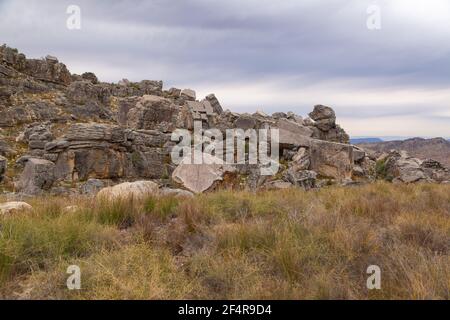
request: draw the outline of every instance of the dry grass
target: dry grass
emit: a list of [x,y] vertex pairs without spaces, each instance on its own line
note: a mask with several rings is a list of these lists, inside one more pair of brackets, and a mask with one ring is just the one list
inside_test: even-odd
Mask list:
[[[286,190],[256,193],[222,191],[187,199],[150,197],[142,201],[125,200],[112,203],[96,203],[92,200],[51,198],[33,200],[34,211],[0,217],[0,298],[59,299],[450,299],[450,185],[397,185],[378,183],[365,186],[349,188],[331,187],[316,191]],[[80,266],[82,274],[82,290],[69,291],[66,287],[67,267],[74,264]],[[368,290],[366,268],[373,264],[380,266],[382,273],[381,290]],[[66,212],[62,208],[77,203],[78,210]]]

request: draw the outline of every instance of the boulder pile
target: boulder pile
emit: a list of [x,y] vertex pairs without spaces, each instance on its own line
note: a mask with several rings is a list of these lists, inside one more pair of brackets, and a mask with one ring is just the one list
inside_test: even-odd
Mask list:
[[[336,113],[331,107],[317,104],[305,119],[292,112],[277,112],[269,116],[260,110],[252,114],[240,114],[225,110],[214,93],[200,99],[194,90],[173,88],[164,91],[162,82],[148,80],[134,82],[124,79],[115,84],[100,82],[95,74],[88,72],[81,75],[71,74],[66,66],[50,55],[41,59],[28,59],[16,50],[5,46],[0,46],[0,181],[3,191],[35,195],[47,193],[54,194],[93,194],[101,190],[100,194],[113,196],[129,192],[139,194],[148,189],[158,189],[166,194],[189,195],[221,188],[270,189],[297,187],[308,189],[334,184],[367,183],[379,178],[402,183],[429,182],[445,183],[450,181],[449,170],[436,161],[414,159],[402,152],[394,151],[376,158],[365,150],[349,144],[349,136],[336,122]],[[178,141],[173,140],[172,134],[178,129],[193,131],[199,122],[201,130],[216,129],[225,136],[228,129],[279,129],[278,170],[271,175],[261,175],[261,164],[247,162],[236,164],[191,164],[184,161],[176,164],[171,158],[171,151]],[[244,158],[248,160],[249,156],[247,149]]]

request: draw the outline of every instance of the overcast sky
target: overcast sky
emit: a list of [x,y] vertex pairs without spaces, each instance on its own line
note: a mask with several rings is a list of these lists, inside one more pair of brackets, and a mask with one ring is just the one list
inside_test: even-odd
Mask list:
[[[100,0],[94,1],[0,0],[0,41],[18,49],[29,57],[39,58],[49,54],[57,56],[74,74],[92,70],[102,81],[116,82],[123,78],[138,81],[145,79],[163,80],[165,87],[194,88],[200,97],[214,91],[224,107],[239,112],[252,112],[262,110],[268,113],[279,111],[293,111],[304,116],[317,104],[331,105],[336,111],[339,123],[353,136],[450,136],[450,0],[285,0],[281,1],[253,0],[158,0],[138,1]],[[65,10],[72,4],[81,7],[81,30],[69,30],[65,24],[69,16]],[[370,30],[367,26],[367,8],[373,4],[380,8],[381,30]]]

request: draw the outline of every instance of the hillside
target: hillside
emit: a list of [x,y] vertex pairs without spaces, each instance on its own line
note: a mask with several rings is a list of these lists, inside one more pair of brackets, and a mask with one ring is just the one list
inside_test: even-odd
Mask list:
[[407,151],[412,156],[422,159],[430,158],[438,161],[450,169],[450,141],[440,138],[427,139],[421,138],[413,138],[402,141],[390,141],[374,143],[363,143],[358,145],[365,149],[380,152],[388,152],[393,149]]
[[383,142],[383,140],[379,138],[374,138],[368,137],[370,138],[352,138],[350,139],[350,143],[355,144],[372,143]]

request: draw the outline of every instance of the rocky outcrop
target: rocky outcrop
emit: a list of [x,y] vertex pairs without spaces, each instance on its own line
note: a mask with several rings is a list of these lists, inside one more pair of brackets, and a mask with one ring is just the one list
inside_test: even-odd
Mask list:
[[[214,93],[198,100],[195,90],[172,88],[164,91],[162,81],[147,80],[134,82],[124,79],[116,83],[102,83],[94,73],[70,74],[66,66],[50,55],[43,59],[28,59],[16,50],[2,45],[0,49],[0,128],[8,128],[0,133],[0,178],[3,187],[16,186],[17,191],[33,195],[48,192],[55,194],[94,194],[103,188],[131,181],[152,180],[162,186],[160,194],[185,196],[211,190],[221,186],[254,190],[262,188],[277,189],[296,187],[311,189],[335,183],[346,184],[369,182],[380,178],[398,182],[449,182],[448,169],[432,159],[424,161],[397,153],[390,153],[381,161],[373,153],[359,147],[348,144],[349,138],[345,131],[338,125],[335,112],[330,106],[317,105],[306,119],[292,112],[279,112],[269,115],[261,111],[241,114],[225,110]],[[189,164],[187,160],[178,165],[172,162],[171,149],[179,141],[171,141],[171,136],[175,129],[217,129],[225,137],[228,129],[279,129],[279,159],[276,172],[268,176],[262,174],[263,164],[249,164],[249,149],[244,152],[245,163],[223,165],[215,161],[202,164]],[[275,139],[271,136],[268,143],[270,151]],[[118,193],[124,193],[123,187],[118,187]],[[138,183],[136,191],[143,186]]]
[[448,169],[443,166],[437,161],[429,159],[424,161],[410,156],[406,151],[397,151],[393,150],[388,154],[382,157],[379,161],[381,169],[381,173],[382,177],[394,182],[412,183],[417,182],[445,182],[450,181],[450,173]]
[[345,132],[340,126],[336,124],[336,117],[335,113],[333,109],[329,107],[321,105],[316,105],[313,111],[309,114],[310,118],[315,121],[311,125],[315,128],[314,132],[313,137],[318,139],[342,143],[349,143],[349,136]]
[[430,158],[440,162],[444,167],[450,168],[450,141],[446,140],[443,138],[433,138],[429,139],[419,138],[412,138],[401,141],[388,141],[372,143],[361,143],[359,146],[374,153],[378,156],[381,156],[381,154],[390,152],[390,150],[403,150],[413,157],[420,159],[425,159]]
[[56,176],[59,180],[82,181],[90,178],[105,179],[124,178],[128,179],[145,178],[161,178],[164,174],[168,175],[173,169],[167,158],[170,150],[165,146],[170,142],[170,135],[154,130],[131,130],[115,125],[100,124],[96,123],[84,124],[72,124],[63,136],[45,145],[45,157],[55,159],[56,169]]

